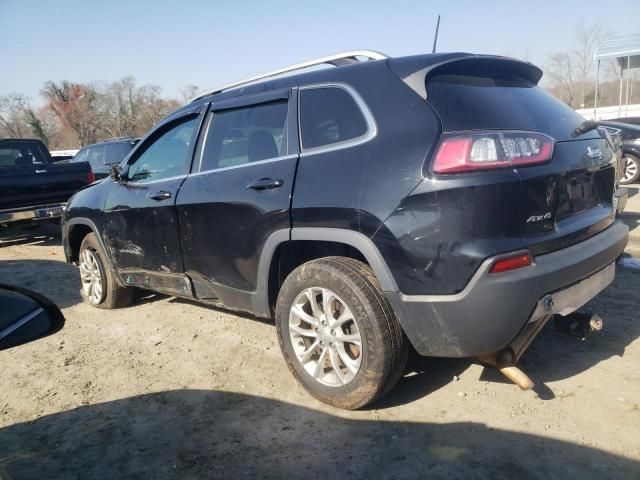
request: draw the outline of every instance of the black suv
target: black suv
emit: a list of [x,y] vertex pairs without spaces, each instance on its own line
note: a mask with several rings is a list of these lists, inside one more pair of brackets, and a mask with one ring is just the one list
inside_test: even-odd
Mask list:
[[89,162],[97,180],[107,177],[112,166],[120,164],[133,148],[140,140],[132,137],[123,137],[104,141],[84,147],[73,157],[72,162]]
[[[614,280],[614,262],[626,246],[628,227],[616,220],[612,202],[615,174],[612,149],[606,134],[536,86],[543,73],[535,65],[503,57],[458,53],[389,58],[375,52],[359,51],[320,59],[226,86],[198,98],[161,121],[131,152],[120,173],[73,196],[62,220],[66,259],[79,264],[83,296],[96,307],[113,308],[131,304],[134,286],[274,318],[282,351],[291,372],[317,399],[342,408],[359,408],[384,395],[402,376],[410,345],[423,356],[474,357],[500,368],[524,389],[532,384],[514,365],[543,325],[556,313],[565,315],[584,304]],[[301,72],[296,70],[321,63],[337,67]]]

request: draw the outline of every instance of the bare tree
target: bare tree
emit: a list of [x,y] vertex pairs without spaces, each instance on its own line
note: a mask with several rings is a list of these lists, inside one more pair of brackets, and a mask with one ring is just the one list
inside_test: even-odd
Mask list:
[[573,108],[581,108],[591,105],[593,101],[592,94],[595,80],[594,55],[595,50],[608,34],[608,30],[603,22],[599,21],[592,24],[581,22],[577,25],[575,32],[575,47],[569,51],[555,52],[550,57],[546,72],[551,80],[551,89],[563,100]]
[[58,84],[52,81],[47,81],[41,95],[47,100],[47,105],[58,117],[63,126],[71,128],[75,133],[80,146],[93,143],[97,140],[100,128],[95,109],[96,92],[92,86],[72,83],[64,80]]
[[184,86],[180,91],[180,100],[182,103],[186,103],[192,100],[198,94],[200,90],[198,86],[191,84]]
[[0,137],[19,138],[29,134],[30,129],[26,119],[25,112],[29,107],[29,101],[25,96],[15,93],[0,97]]

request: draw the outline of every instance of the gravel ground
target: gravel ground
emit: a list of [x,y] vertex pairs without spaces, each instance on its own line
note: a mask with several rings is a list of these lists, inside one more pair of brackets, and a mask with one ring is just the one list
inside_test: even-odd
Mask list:
[[[583,340],[559,335],[550,323],[521,360],[521,366],[538,384],[535,391],[523,392],[496,373],[467,360],[416,359],[394,391],[372,408],[354,412],[339,411],[315,401],[292,379],[280,355],[273,323],[169,297],[150,295],[130,308],[108,312],[82,304],[77,268],[66,264],[55,225],[28,232],[16,229],[0,231],[0,281],[31,288],[48,296],[61,307],[68,323],[59,334],[0,353],[0,463],[13,479],[200,478],[485,478],[627,478],[640,479],[640,349],[637,294],[640,283],[640,271],[618,267],[615,283],[582,310],[598,313],[605,320],[604,330]],[[634,187],[625,219],[632,231],[628,253],[640,258],[640,193]]]

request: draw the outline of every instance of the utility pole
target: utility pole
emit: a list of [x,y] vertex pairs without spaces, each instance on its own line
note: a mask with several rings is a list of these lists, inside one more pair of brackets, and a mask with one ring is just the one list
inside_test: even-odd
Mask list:
[[437,18],[437,23],[434,38],[433,44],[432,53],[435,53],[436,51],[437,42],[439,29],[440,19],[440,15],[438,15]]

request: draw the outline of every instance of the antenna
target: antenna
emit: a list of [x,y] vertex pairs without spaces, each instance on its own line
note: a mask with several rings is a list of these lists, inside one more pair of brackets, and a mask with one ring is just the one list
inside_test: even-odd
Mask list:
[[433,44],[432,53],[436,53],[436,49],[438,36],[440,20],[440,15],[438,15],[437,18],[437,23],[434,38]]

